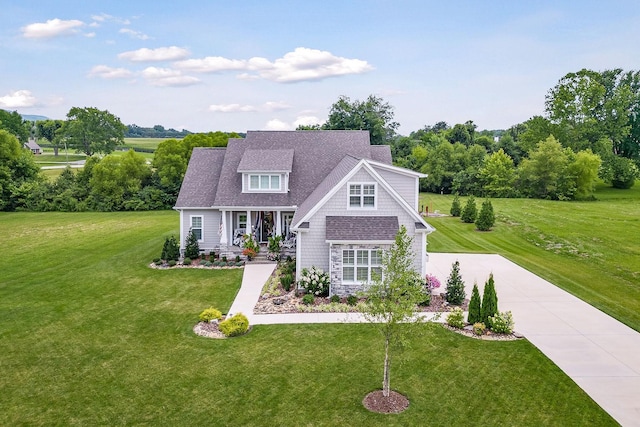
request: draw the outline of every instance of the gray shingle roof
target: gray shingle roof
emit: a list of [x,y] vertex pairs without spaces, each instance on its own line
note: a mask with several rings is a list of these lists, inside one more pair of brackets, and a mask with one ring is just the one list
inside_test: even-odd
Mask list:
[[280,149],[268,150],[247,149],[242,156],[236,172],[291,172],[294,153],[294,149],[278,150]]
[[[265,207],[274,206],[300,206],[320,184],[348,154],[356,158],[372,158],[368,131],[248,131],[245,139],[230,139],[226,151],[225,160],[220,173],[220,179],[214,205],[222,207],[243,206]],[[291,169],[288,193],[242,193],[242,175],[237,171],[246,150],[293,150],[293,160]],[[373,150],[379,153],[386,149],[390,153],[389,146]],[[265,167],[270,167],[267,163],[265,158]]]
[[333,241],[393,241],[399,229],[399,224],[397,216],[326,216],[326,240]]
[[212,148],[194,147],[192,155],[175,205],[177,208],[188,207],[209,207],[213,205],[218,186],[220,173],[225,156],[225,148]]

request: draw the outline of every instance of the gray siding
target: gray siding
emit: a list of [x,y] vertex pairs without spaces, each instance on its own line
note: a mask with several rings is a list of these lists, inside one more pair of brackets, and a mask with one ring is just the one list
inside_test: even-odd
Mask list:
[[[380,185],[377,186],[377,194],[376,209],[347,209],[348,199],[348,182],[334,194],[318,211],[309,221],[309,231],[304,233],[303,253],[302,260],[298,260],[300,268],[309,268],[314,265],[328,272],[329,268],[329,245],[326,241],[325,227],[326,223],[326,216],[336,215],[371,216],[390,215],[397,216],[400,226],[404,225],[409,235],[414,237],[412,249],[416,256],[414,263],[415,268],[418,272],[422,272],[422,257],[425,251],[421,246],[422,239],[420,235],[415,233],[415,219],[399,205],[397,201]],[[349,182],[375,182],[375,179],[364,169],[357,172]]]
[[[219,210],[189,209],[184,209],[183,212],[182,236],[186,241],[190,227],[190,216],[199,215],[203,217],[203,242],[199,242],[200,249],[208,251],[212,250],[220,244],[220,237],[218,233],[221,219],[221,214]],[[184,249],[185,245],[185,241],[181,241],[181,249]]]
[[374,167],[374,168],[391,187],[412,207],[418,212],[419,207],[416,204],[416,195],[418,191],[416,187],[418,180],[414,177],[409,176],[388,170]]

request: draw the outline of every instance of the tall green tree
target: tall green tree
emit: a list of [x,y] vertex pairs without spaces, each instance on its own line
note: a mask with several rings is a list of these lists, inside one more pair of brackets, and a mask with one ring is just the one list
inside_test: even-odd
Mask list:
[[516,172],[513,161],[501,148],[489,156],[482,167],[479,171],[478,176],[485,194],[490,197],[510,197],[515,194],[514,187],[516,176]]
[[53,145],[54,151],[54,155],[58,156],[59,149],[61,144],[61,141],[59,131],[64,125],[64,121],[60,120],[53,120],[49,119],[47,120],[41,120],[36,122],[37,131],[39,136],[47,140],[51,144]]
[[598,173],[602,162],[599,156],[595,154],[589,149],[576,153],[573,161],[569,165],[569,173],[575,180],[575,198],[584,200],[592,197],[595,190],[595,185],[598,180]]
[[493,274],[491,272],[490,275],[484,286],[481,310],[481,322],[490,327],[491,326],[490,317],[495,316],[498,312],[498,301]]
[[96,164],[93,168],[89,183],[91,188],[91,194],[100,210],[123,210],[125,201],[138,193],[142,187],[145,180],[150,176],[151,172],[144,156],[130,150],[122,156],[118,155],[112,154],[105,157]]
[[16,111],[11,112],[1,109],[0,110],[0,128],[5,130],[17,137],[20,142],[23,143],[27,142],[29,135],[29,127],[22,118],[22,116]]
[[179,189],[187,168],[188,161],[187,156],[187,149],[184,143],[175,139],[168,139],[161,142],[154,153],[153,166],[155,168],[163,186],[174,189]]
[[126,126],[121,123],[120,119],[106,110],[103,111],[92,107],[84,108],[72,107],[67,115],[67,119],[61,132],[62,137],[66,140],[68,146],[74,149],[78,152],[82,152],[89,156],[98,153],[109,154],[119,145],[124,145],[124,134],[126,130]]
[[475,283],[473,288],[471,297],[469,302],[467,322],[473,325],[476,323],[481,322],[481,300],[478,288],[477,283]]
[[571,178],[568,169],[572,152],[568,149],[564,149],[553,136],[549,136],[546,140],[539,143],[528,159],[523,160],[518,169],[520,183],[519,188],[522,193],[534,198],[551,199],[572,199],[575,192],[574,182]]
[[23,148],[15,135],[5,130],[0,130],[0,210],[7,211],[14,211],[18,206],[21,195],[25,191],[20,191],[20,187],[31,182],[35,182],[41,180],[39,167],[35,162],[31,152]]
[[356,100],[352,102],[350,98],[346,96],[342,96],[331,106],[328,119],[326,123],[322,125],[322,129],[329,130],[369,130],[371,144],[377,145],[390,144],[395,136],[399,124],[393,120],[394,116],[394,110],[392,106],[381,98],[371,95],[364,101],[360,101]]
[[383,252],[382,273],[364,293],[367,299],[363,309],[363,316],[378,327],[384,339],[384,362],[382,388],[384,397],[388,397],[390,392],[390,381],[393,353],[393,349],[401,348],[403,343],[413,324],[420,322],[420,318],[414,316],[417,305],[425,299],[425,292],[420,274],[413,267],[414,256],[412,249],[412,238],[408,236],[406,228],[402,225],[390,250]]

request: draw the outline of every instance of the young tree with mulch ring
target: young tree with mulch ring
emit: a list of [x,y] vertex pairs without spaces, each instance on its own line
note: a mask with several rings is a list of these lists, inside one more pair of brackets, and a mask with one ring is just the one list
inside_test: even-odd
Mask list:
[[382,276],[374,279],[373,283],[363,294],[367,298],[362,310],[365,318],[376,325],[384,337],[384,343],[385,353],[383,375],[382,390],[375,391],[366,396],[362,403],[370,410],[380,412],[400,412],[406,409],[409,403],[407,398],[399,393],[390,390],[390,374],[392,363],[392,349],[401,348],[408,335],[416,324],[421,323],[421,318],[413,316],[418,304],[424,300],[425,296],[420,274],[413,267],[414,254],[411,249],[413,239],[408,236],[406,228],[402,226],[396,235],[394,243],[389,250],[383,253],[382,262]]
[[498,300],[495,288],[494,278],[492,272],[484,287],[481,310],[481,319],[480,321],[491,328],[490,317],[495,316],[498,312]]
[[474,285],[471,296],[468,309],[468,314],[467,323],[472,324],[472,325],[476,323],[481,322],[481,301],[477,283],[474,283]]
[[455,261],[452,265],[452,269],[447,281],[446,291],[445,296],[446,301],[450,304],[460,306],[464,302],[466,295],[464,288],[464,281],[463,281],[459,271],[459,261]]

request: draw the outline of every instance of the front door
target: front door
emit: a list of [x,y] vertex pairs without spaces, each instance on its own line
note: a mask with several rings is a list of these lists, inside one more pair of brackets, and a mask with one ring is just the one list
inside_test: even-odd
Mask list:
[[274,227],[274,221],[273,212],[267,211],[269,212],[260,212],[261,219],[260,222],[260,229],[258,235],[259,235],[260,243],[264,243],[268,242],[268,238],[273,235]]

